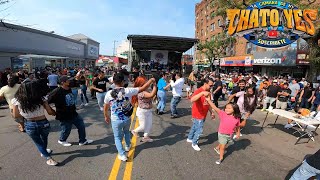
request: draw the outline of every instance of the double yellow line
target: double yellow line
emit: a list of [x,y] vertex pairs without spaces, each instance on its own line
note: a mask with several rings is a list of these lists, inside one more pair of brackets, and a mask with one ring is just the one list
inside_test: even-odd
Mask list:
[[[137,142],[137,137],[133,136],[131,142],[131,148],[129,152],[128,153],[128,160],[127,160],[123,178],[125,180],[130,180],[131,178],[133,165],[133,161],[135,149]],[[117,158],[118,154],[117,155],[114,162],[113,167],[109,176],[108,180],[116,180],[117,178],[121,163],[121,162],[122,161]],[[134,128],[136,128],[139,126],[138,119],[134,117],[136,117],[136,113],[137,107],[135,107],[133,113],[131,117],[131,126],[132,126],[134,119],[136,119],[135,123]],[[125,144],[124,140],[122,143]],[[131,129],[131,127],[129,128]]]

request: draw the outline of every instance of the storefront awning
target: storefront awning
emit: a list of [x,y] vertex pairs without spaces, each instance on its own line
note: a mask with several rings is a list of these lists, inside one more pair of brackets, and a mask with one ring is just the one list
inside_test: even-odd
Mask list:
[[20,55],[19,58],[32,58],[41,59],[52,60],[63,59],[67,59],[70,57],[55,56],[38,55],[36,55],[32,54],[29,54],[25,55]]

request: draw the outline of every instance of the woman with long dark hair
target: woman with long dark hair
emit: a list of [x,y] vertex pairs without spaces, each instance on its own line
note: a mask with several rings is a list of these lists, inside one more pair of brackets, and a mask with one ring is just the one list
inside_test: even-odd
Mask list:
[[[19,81],[19,77],[15,75],[10,75],[8,79],[8,85],[5,86],[0,89],[0,99],[6,98],[5,99],[7,102],[8,103],[11,114],[12,114],[13,110],[13,106],[11,102],[11,101],[16,93],[20,86]],[[15,120],[18,124],[18,128],[20,132],[25,132],[24,127],[24,125],[23,118],[15,118]]]
[[[157,87],[156,82],[154,82],[152,91],[150,92],[146,91],[140,92],[137,96],[133,96],[132,100],[132,104],[134,104],[138,103],[138,106],[136,114],[139,120],[139,127],[131,131],[133,135],[138,136],[138,132],[144,132],[144,136],[142,140],[145,142],[151,142],[153,141],[149,136],[152,126],[152,101],[154,96],[156,96],[157,91]],[[147,79],[144,77],[139,76],[135,81],[134,86],[135,87],[142,87],[147,83]]]
[[55,160],[52,159],[50,154],[52,153],[52,149],[47,149],[48,140],[48,136],[50,131],[50,124],[45,115],[45,109],[49,115],[55,115],[55,111],[50,107],[45,97],[46,93],[47,92],[39,90],[41,87],[41,83],[38,81],[31,81],[33,82],[24,83],[20,86],[16,94],[14,99],[12,99],[13,109],[13,117],[18,118],[22,117],[26,120],[25,122],[26,132],[31,138],[34,142],[41,154],[41,156],[46,158],[46,163],[49,165],[54,166],[58,164]]

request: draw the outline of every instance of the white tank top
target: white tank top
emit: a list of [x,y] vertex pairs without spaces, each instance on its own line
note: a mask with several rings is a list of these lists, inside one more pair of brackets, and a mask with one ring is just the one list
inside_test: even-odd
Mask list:
[[26,112],[28,113],[23,112],[22,108],[21,110],[21,105],[17,100],[16,98],[15,98],[11,100],[12,104],[18,106],[19,111],[20,115],[26,119],[31,119],[37,117],[44,116],[45,114],[43,105],[39,106],[37,109],[32,112]]

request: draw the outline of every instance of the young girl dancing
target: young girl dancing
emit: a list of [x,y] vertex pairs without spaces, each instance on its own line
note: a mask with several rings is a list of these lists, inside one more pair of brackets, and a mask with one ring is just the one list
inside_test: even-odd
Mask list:
[[211,100],[210,96],[206,97],[206,99],[213,110],[217,112],[220,120],[220,123],[218,131],[218,137],[219,145],[213,149],[220,155],[220,159],[216,161],[216,164],[220,165],[223,160],[224,155],[226,147],[226,146],[232,139],[231,137],[234,131],[236,132],[236,138],[238,139],[240,135],[240,127],[239,129],[241,114],[238,105],[229,103],[226,105],[224,110],[221,110],[215,106],[215,105]]

